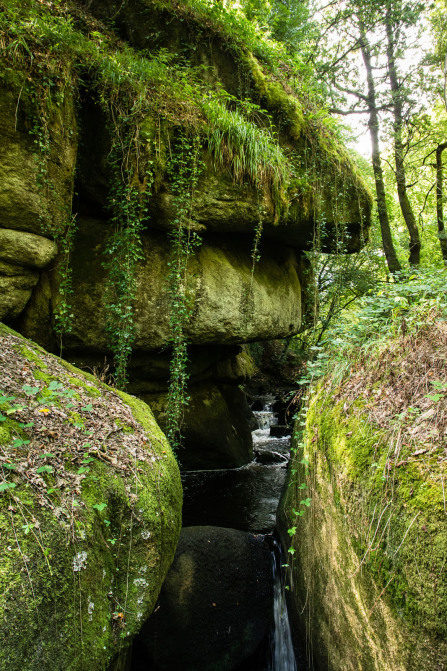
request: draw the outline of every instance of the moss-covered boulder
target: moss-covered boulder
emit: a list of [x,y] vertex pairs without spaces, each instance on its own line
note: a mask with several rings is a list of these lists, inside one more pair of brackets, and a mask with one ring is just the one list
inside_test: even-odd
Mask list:
[[38,270],[45,268],[57,254],[57,247],[54,242],[42,236],[26,232],[0,228],[0,319],[12,320],[20,314],[31,296],[32,290],[39,278]]
[[[251,239],[242,239],[234,241],[225,238],[212,238],[205,241],[189,261],[187,285],[190,314],[185,330],[190,344],[228,344],[249,340],[288,336],[297,332],[301,322],[301,290],[298,261],[292,249],[270,244],[252,273],[253,262],[250,253]],[[107,288],[108,277],[103,265],[105,241],[109,231],[107,224],[101,220],[80,219],[77,240],[73,255],[74,293],[72,301],[73,328],[64,340],[67,349],[80,350],[107,351],[108,343],[106,329],[107,313],[103,298]],[[169,285],[167,279],[172,258],[170,244],[163,234],[154,231],[143,234],[143,260],[137,271],[137,293],[135,303],[135,350],[148,351],[167,346],[171,340]],[[51,316],[60,301],[58,277],[53,280],[52,294],[46,305],[47,321],[42,322],[42,302],[37,298],[32,301],[24,318],[21,331],[45,344],[51,331]],[[42,333],[35,333],[35,324],[42,323]]]
[[296,452],[285,498],[282,503],[280,524],[284,543],[292,547],[290,560],[296,630],[307,638],[306,646],[315,667],[320,671],[416,671],[422,669],[447,669],[447,516],[445,486],[445,421],[447,404],[445,379],[446,335],[445,322],[439,322],[416,335],[396,338],[372,360],[369,354],[340,379],[335,373],[324,380],[311,400],[303,438],[298,424],[294,447]]
[[144,402],[114,390],[0,325],[0,629],[1,635],[0,668],[33,671],[50,668],[59,671],[88,669],[105,670],[119,651],[126,648],[152,610],[173,557],[179,533],[182,496],[178,469],[167,441]]

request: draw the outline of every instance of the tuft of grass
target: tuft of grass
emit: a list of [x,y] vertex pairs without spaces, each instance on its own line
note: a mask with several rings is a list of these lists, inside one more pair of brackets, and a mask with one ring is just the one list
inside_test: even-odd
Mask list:
[[259,127],[245,118],[241,112],[229,109],[219,100],[210,98],[202,104],[207,120],[207,144],[217,164],[223,166],[228,166],[235,180],[242,183],[247,177],[254,185],[259,187],[267,185],[274,189],[278,189],[280,185],[287,184],[290,178],[290,172],[285,154],[277,142],[272,132],[268,129]]

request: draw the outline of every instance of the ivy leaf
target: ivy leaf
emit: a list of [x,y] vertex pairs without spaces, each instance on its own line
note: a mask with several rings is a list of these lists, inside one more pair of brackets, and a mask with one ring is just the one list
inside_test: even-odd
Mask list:
[[50,473],[54,472],[54,468],[52,466],[48,465],[43,465],[45,466],[41,466],[36,469],[36,473],[40,474],[41,473]]
[[434,402],[438,402],[444,396],[441,394],[428,394],[424,396]]
[[0,493],[1,493],[8,490],[8,489],[12,489],[16,487],[16,483],[10,482],[4,482],[0,483]]
[[445,391],[446,389],[447,391],[447,383],[443,381],[439,380],[433,380],[435,381],[431,381],[431,383],[436,389]]
[[55,380],[54,380],[52,381],[51,381],[48,387],[50,391],[55,391],[60,389],[63,388],[63,385]]
[[23,384],[22,389],[28,397],[29,396],[33,396],[37,394],[39,392],[40,388],[38,387],[32,387],[28,385],[24,385]]
[[17,448],[30,443],[30,440],[25,440],[18,438],[13,440],[13,445],[16,449]]
[[107,507],[107,503],[101,503],[99,504],[94,504],[93,507],[94,508],[98,510],[100,512],[102,511]]
[[19,405],[17,405],[12,408],[7,409],[6,412],[7,415],[13,414],[16,412],[23,410],[26,407]]
[[15,397],[8,396],[4,395],[1,395],[0,398],[0,403],[4,403],[14,401],[15,399]]

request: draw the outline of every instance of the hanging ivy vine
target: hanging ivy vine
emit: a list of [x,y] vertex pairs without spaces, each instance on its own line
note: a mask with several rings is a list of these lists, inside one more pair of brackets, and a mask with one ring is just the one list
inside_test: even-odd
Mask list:
[[168,286],[170,306],[170,320],[172,353],[170,365],[170,373],[167,408],[166,434],[174,451],[180,446],[184,409],[189,400],[187,393],[188,371],[187,341],[186,326],[191,314],[193,297],[188,290],[188,265],[191,256],[201,243],[201,238],[194,229],[192,206],[194,193],[203,165],[201,155],[202,145],[200,135],[189,136],[182,130],[175,146],[168,167],[174,201],[175,218],[172,223],[173,229],[170,234],[171,246],[171,254],[169,264]]
[[110,134],[113,139],[109,162],[112,173],[111,186],[109,193],[109,208],[112,215],[111,221],[115,230],[109,238],[104,252],[105,260],[103,264],[107,275],[106,291],[104,298],[106,313],[106,330],[109,346],[114,356],[114,374],[116,387],[124,389],[128,381],[128,364],[135,338],[134,305],[137,289],[137,280],[136,276],[138,263],[143,259],[142,239],[141,234],[148,216],[148,206],[154,180],[152,161],[147,162],[144,179],[140,182],[138,172],[140,147],[139,126],[131,114],[117,116],[115,109],[110,112]]

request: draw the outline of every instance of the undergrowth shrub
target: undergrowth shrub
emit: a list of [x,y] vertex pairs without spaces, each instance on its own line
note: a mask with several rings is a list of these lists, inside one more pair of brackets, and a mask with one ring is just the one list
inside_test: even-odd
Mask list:
[[421,268],[413,271],[409,277],[404,274],[395,277],[394,281],[382,285],[380,289],[372,291],[352,304],[328,330],[325,338],[318,347],[313,348],[316,357],[307,363],[307,371],[301,380],[301,384],[307,384],[337,367],[342,371],[359,357],[363,357],[367,352],[373,366],[375,356],[394,339],[410,334],[414,334],[438,321],[447,320],[447,269]]

